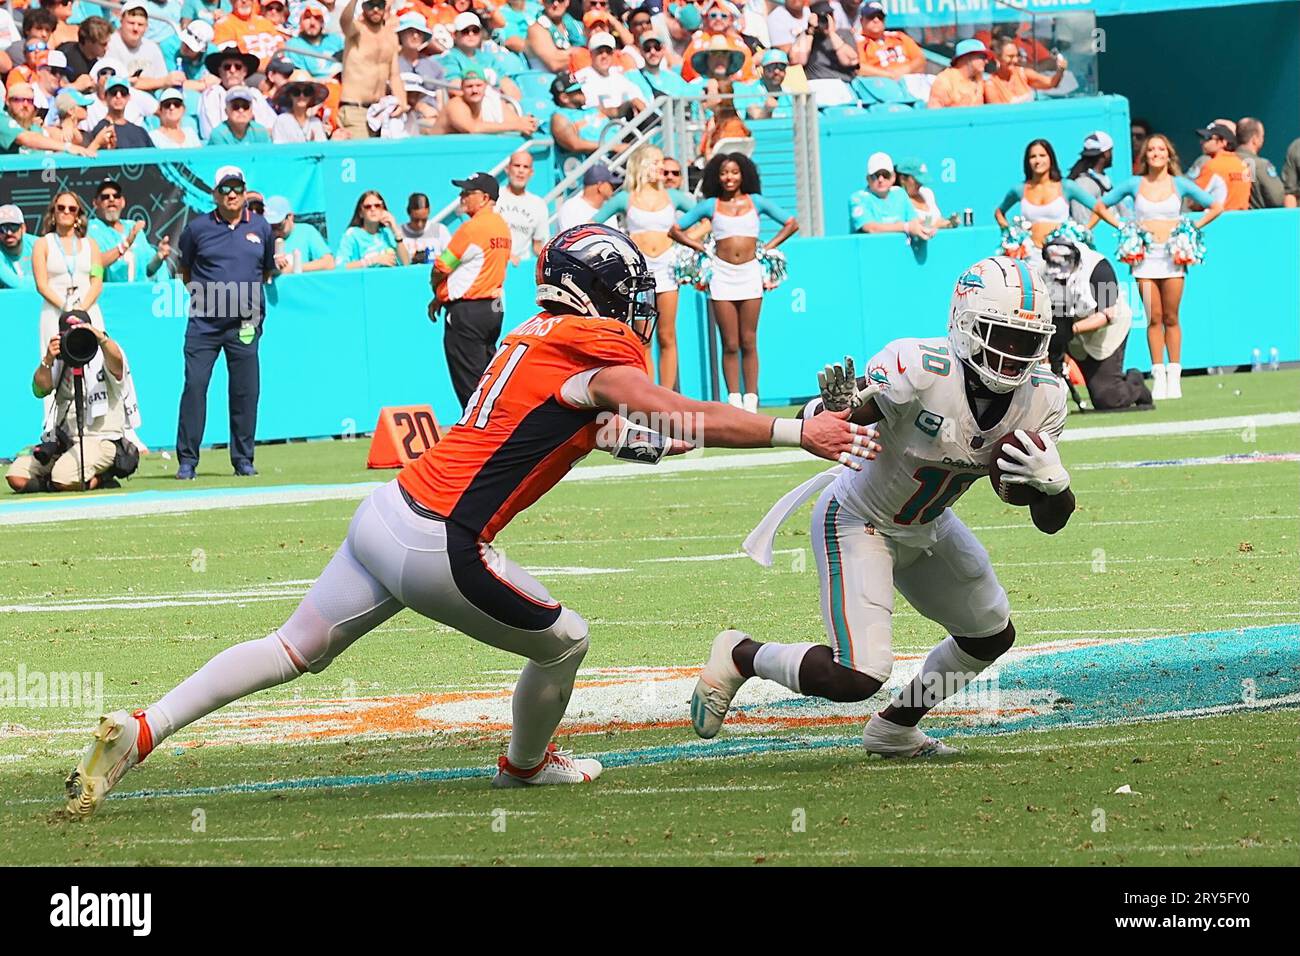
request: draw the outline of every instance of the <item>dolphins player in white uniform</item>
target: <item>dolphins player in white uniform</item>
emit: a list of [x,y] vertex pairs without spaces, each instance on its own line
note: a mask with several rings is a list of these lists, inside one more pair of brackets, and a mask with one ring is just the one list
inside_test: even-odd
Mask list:
[[[716,736],[738,689],[752,676],[773,680],[798,693],[843,702],[866,700],[881,689],[893,669],[892,624],[895,588],[923,615],[942,626],[950,635],[930,651],[918,675],[864,727],[864,749],[885,756],[925,757],[956,752],[916,727],[927,711],[959,690],[1012,646],[1015,634],[1008,599],[981,544],[950,508],[973,483],[987,474],[1000,437],[1016,431],[1027,452],[1007,444],[999,461],[1004,482],[1036,489],[1029,508],[1036,528],[1051,535],[1065,526],[1076,503],[1055,445],[1066,420],[1066,392],[1044,363],[1054,326],[1047,283],[1021,260],[998,256],[979,260],[956,281],[946,338],[902,339],[890,343],[871,360],[865,378],[855,378],[851,358],[819,375],[823,394],[803,411],[852,407],[851,421],[877,425],[882,452],[859,472],[833,468],[784,496],[745,543],[748,553],[770,565],[772,540],[781,521],[820,490],[810,529],[821,586],[821,608],[830,645],[762,643],[737,630],[723,631],[715,640],[691,699],[692,725],[701,738]],[[1027,431],[1039,432],[1045,449],[1028,440]]]

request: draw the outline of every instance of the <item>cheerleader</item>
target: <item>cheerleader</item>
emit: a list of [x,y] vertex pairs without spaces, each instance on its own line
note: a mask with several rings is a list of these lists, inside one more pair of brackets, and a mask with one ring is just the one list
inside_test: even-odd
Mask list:
[[[758,378],[757,329],[764,290],[764,266],[759,254],[775,249],[798,230],[798,220],[762,196],[758,170],[748,157],[740,153],[714,155],[703,172],[701,191],[705,198],[667,232],[674,242],[707,254],[704,244],[683,231],[707,216],[712,222],[712,234],[715,244],[710,261],[709,297],[722,340],[724,376],[730,404],[754,412],[758,405]],[[760,214],[765,214],[782,225],[778,233],[759,249]],[[745,391],[741,391],[742,368]]]
[[1024,219],[1032,245],[1019,241],[1016,249],[1004,248],[1004,254],[1027,259],[1041,265],[1041,249],[1049,235],[1070,217],[1070,200],[1077,201],[1092,209],[1095,199],[1074,182],[1063,180],[1053,148],[1046,139],[1035,139],[1026,146],[1023,161],[1024,182],[1011,188],[994,214],[997,224],[1009,234],[1016,233],[1006,215],[1015,206],[1019,205],[1019,219]]
[[[1188,230],[1179,224],[1183,198],[1187,198],[1206,210],[1194,227],[1201,230],[1223,211],[1223,206],[1183,174],[1176,151],[1165,136],[1154,133],[1144,141],[1137,168],[1138,173],[1102,195],[1095,207],[1090,227],[1100,218],[1125,233],[1130,232],[1111,208],[1126,197],[1132,200],[1135,220],[1143,233],[1141,241],[1121,240],[1121,258],[1129,262],[1148,315],[1147,335],[1152,365],[1152,396],[1156,400],[1181,398],[1181,329],[1178,319],[1184,284],[1185,263],[1199,258],[1179,252],[1177,234]],[[1124,244],[1136,246],[1126,254]]]
[[675,325],[678,297],[678,287],[673,268],[677,250],[668,233],[676,221],[677,212],[692,209],[694,201],[682,190],[665,188],[662,167],[664,158],[660,149],[650,144],[639,148],[629,160],[625,188],[601,206],[592,220],[601,224],[618,213],[624,217],[624,230],[644,255],[654,277],[658,315],[656,334],[659,351],[658,382],[664,388],[675,390],[678,370]]

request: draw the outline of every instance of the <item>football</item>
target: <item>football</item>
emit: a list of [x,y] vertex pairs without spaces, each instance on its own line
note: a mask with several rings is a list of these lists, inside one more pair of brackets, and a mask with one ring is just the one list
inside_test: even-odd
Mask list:
[[[1016,484],[1003,484],[998,461],[1001,457],[1002,446],[1010,444],[1025,450],[1017,436],[1013,432],[1002,436],[995,444],[996,452],[989,465],[990,479],[995,493],[1005,502],[1014,506],[1024,507],[1029,505],[1038,498],[1043,496],[1043,493],[1026,485]],[[1041,449],[1045,449],[1045,444],[1036,432],[1028,431],[1028,437]]]

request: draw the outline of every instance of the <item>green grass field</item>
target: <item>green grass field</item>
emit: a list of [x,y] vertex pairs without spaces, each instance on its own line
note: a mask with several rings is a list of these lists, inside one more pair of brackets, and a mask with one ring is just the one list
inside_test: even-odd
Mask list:
[[[948,760],[902,763],[865,756],[853,742],[883,697],[859,705],[794,704],[758,681],[740,692],[740,720],[706,745],[686,725],[691,676],[718,630],[734,625],[767,640],[823,639],[805,512],[783,528],[772,570],[735,556],[744,536],[778,496],[819,469],[816,463],[757,464],[738,470],[631,471],[629,477],[565,482],[507,529],[497,544],[591,622],[591,644],[561,743],[606,759],[606,774],[590,787],[494,792],[486,776],[504,747],[509,691],[520,662],[405,611],[359,643],[325,672],[254,696],[177,734],[125,780],[117,796],[86,824],[62,818],[62,782],[95,722],[86,707],[4,706],[0,713],[0,864],[756,864],[1294,864],[1300,861],[1296,750],[1300,676],[1297,461],[1132,467],[1138,461],[1300,453],[1300,426],[1220,422],[1212,429],[1069,441],[1061,447],[1081,505],[1066,531],[1049,539],[980,482],[957,508],[988,548],[1014,605],[1019,641],[1004,670],[999,714],[935,713],[932,725],[963,753]],[[0,672],[101,674],[105,708],[146,706],[222,648],[278,627],[342,539],[356,499],[14,525],[0,502]],[[1300,412],[1300,371],[1187,379],[1185,399],[1151,413],[1074,416],[1067,431]],[[387,480],[364,469],[365,441],[276,445],[259,448],[257,487]],[[943,635],[899,600],[894,649],[914,660]],[[175,492],[174,463],[151,455],[123,490],[90,496],[100,501],[143,491]],[[234,485],[224,450],[211,450],[187,493]]]

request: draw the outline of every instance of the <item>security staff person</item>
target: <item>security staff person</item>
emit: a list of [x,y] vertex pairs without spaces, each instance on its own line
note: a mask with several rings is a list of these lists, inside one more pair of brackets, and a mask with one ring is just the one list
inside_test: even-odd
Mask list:
[[1249,209],[1278,208],[1284,206],[1285,190],[1273,164],[1260,155],[1264,143],[1265,131],[1261,121],[1252,117],[1244,117],[1237,122],[1238,155],[1249,169],[1251,185]]
[[219,352],[225,351],[229,381],[230,455],[236,476],[256,475],[253,463],[257,407],[260,386],[258,352],[264,308],[263,284],[277,274],[271,228],[264,218],[245,207],[245,176],[237,166],[223,166],[217,170],[213,195],[217,207],[211,213],[188,222],[178,242],[182,277],[191,298],[185,344],[185,379],[180,406],[177,438],[178,480],[194,480],[205,424],[208,383]]
[[1132,320],[1131,312],[1122,294],[1113,265],[1100,253],[1072,240],[1054,238],[1043,248],[1044,268],[1052,295],[1054,319],[1059,329],[1069,329],[1068,350],[1078,363],[1084,377],[1094,409],[1099,411],[1132,408],[1141,410],[1155,407],[1139,370],[1122,371],[1126,343]]
[[429,317],[435,321],[438,309],[445,308],[447,313],[444,348],[453,387],[461,404],[465,405],[494,354],[501,331],[504,308],[502,288],[512,249],[512,239],[508,223],[494,210],[499,194],[499,184],[494,176],[480,171],[466,180],[453,180],[452,184],[460,188],[461,205],[469,218],[454,232],[448,246],[435,260],[431,277],[435,298],[429,308]]

